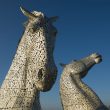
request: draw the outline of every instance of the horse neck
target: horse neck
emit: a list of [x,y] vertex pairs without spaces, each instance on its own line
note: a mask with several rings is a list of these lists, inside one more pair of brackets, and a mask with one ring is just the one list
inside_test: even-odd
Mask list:
[[[19,104],[18,105],[16,105],[18,103],[17,101],[18,99],[20,104],[20,101],[22,102],[22,100],[27,102],[28,103],[34,102],[33,96],[39,97],[39,92],[37,91],[36,90],[34,86],[31,90],[32,85],[33,87],[32,83],[29,83],[31,82],[27,80],[27,74],[26,76],[27,68],[27,54],[28,48],[27,39],[28,39],[26,35],[26,33],[23,34],[25,35],[23,35],[21,40],[19,44],[14,58],[12,62],[12,64],[1,87],[0,92],[0,108],[10,107],[14,107],[15,105],[17,106],[20,107]],[[28,97],[29,95],[31,97]],[[29,88],[28,86],[29,84]],[[27,97],[25,97],[26,95]],[[3,104],[4,102],[4,106]],[[19,97],[21,98],[18,98]]]
[[[79,108],[86,110],[94,110],[100,106],[98,105],[102,105],[102,102],[101,104],[100,100],[92,90],[83,82],[82,82],[80,78],[76,76],[73,76],[65,71],[64,71],[61,77],[60,84],[60,91],[62,103],[64,110],[67,110],[69,108],[74,108],[74,110],[79,110]],[[93,96],[94,98],[91,97]],[[95,99],[95,103],[94,101]]]
[[80,82],[78,82],[79,87],[84,91],[89,99],[91,99],[92,103],[94,103],[94,106],[102,106],[103,104],[98,96],[88,85],[83,82],[82,81],[81,79]]
[[25,36],[27,35],[23,35],[20,41],[16,52],[11,65],[9,70],[1,87],[2,88],[8,88],[12,85],[8,85],[5,87],[4,87],[6,83],[7,85],[7,81],[12,80],[19,80],[23,79],[22,76],[26,77],[23,75],[24,73],[26,61],[26,37]]

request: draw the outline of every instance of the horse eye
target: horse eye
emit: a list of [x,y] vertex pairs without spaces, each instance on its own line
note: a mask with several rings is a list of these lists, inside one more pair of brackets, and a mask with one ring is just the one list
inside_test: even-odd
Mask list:
[[32,28],[34,34],[34,32],[40,27],[36,24],[34,24]]

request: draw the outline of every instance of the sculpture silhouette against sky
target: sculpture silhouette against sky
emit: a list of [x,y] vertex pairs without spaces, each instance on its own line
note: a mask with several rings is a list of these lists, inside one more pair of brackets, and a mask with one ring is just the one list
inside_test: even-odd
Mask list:
[[60,83],[60,92],[62,104],[64,110],[108,110],[101,101],[94,91],[84,83],[81,79],[86,76],[89,70],[96,64],[100,62],[101,62],[102,58],[99,54],[93,54],[89,56],[80,60],[71,62],[71,63],[66,65],[62,64],[60,65],[64,67],[63,74],[62,72]]
[[11,66],[0,89],[0,110],[41,110],[40,102],[39,99],[40,91],[49,91],[52,87],[55,82],[57,75],[57,68],[55,64],[53,54],[56,36],[57,32],[56,28],[51,24],[55,21],[56,21],[57,17],[53,17],[49,18],[42,13],[41,12],[33,11],[32,13],[21,7],[21,10],[24,15],[28,18],[28,20],[25,24],[25,30],[23,35],[20,41],[14,58]]
[[[40,95],[40,91],[41,91],[45,92],[50,90],[54,84],[57,76],[57,68],[54,61],[53,54],[56,36],[57,31],[56,29],[52,24],[55,20],[56,22],[57,17],[53,17],[49,18],[42,13],[40,12],[34,11],[31,13],[27,10],[21,7],[21,11],[22,11],[24,15],[28,17],[28,21],[24,23],[25,29],[25,31],[20,41],[14,58],[12,64],[0,89],[0,110],[41,110],[40,99],[39,101]],[[60,89],[61,99],[63,107],[64,110],[108,110],[105,106],[101,101],[94,91],[83,82],[82,82],[81,78],[85,77],[88,71],[92,66],[101,61],[101,56],[97,54],[93,54],[79,61],[75,61],[67,65],[61,65],[64,66],[64,70],[60,81]]]

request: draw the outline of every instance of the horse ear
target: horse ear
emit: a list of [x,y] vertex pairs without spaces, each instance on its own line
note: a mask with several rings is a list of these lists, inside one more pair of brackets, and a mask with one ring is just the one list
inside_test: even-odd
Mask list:
[[60,63],[60,66],[64,68],[65,66],[66,68],[66,64]]
[[48,20],[48,22],[52,22],[50,23],[56,22],[56,21],[58,18],[58,16],[53,16],[55,17],[50,17]]
[[22,7],[20,7],[21,12],[26,16],[31,19],[36,18],[36,16],[24,8]]

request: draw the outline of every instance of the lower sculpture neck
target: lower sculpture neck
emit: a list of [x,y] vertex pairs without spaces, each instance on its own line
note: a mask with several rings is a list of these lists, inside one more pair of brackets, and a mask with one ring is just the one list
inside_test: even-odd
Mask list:
[[74,108],[74,110],[78,110],[78,108],[81,108],[82,110],[86,108],[83,107],[87,107],[88,109],[89,110],[94,110],[101,106],[103,106],[102,102],[100,100],[96,94],[83,82],[82,81],[80,78],[81,77],[76,76],[72,76],[70,73],[70,75],[66,75],[64,72],[62,78],[61,76],[60,85],[60,91],[62,103],[64,110],[67,110],[69,108]]

